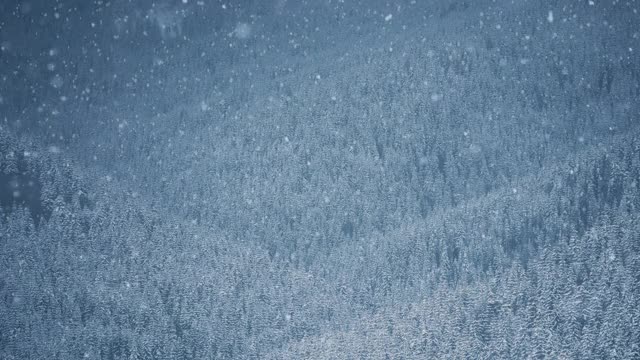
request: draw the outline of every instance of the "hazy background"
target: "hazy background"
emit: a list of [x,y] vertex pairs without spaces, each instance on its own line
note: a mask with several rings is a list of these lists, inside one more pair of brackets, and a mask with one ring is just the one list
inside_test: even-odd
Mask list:
[[371,0],[167,1],[7,1],[0,6],[0,359],[68,359],[219,359],[600,358],[640,358],[640,104],[640,3],[636,1]]

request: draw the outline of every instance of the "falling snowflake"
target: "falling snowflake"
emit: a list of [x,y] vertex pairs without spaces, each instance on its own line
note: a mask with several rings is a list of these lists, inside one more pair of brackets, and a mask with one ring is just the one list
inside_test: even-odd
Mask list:
[[251,27],[249,24],[240,22],[242,23],[238,23],[234,31],[235,36],[240,39],[246,39],[250,37],[251,35]]
[[59,89],[64,85],[64,81],[62,77],[61,76],[57,74],[50,80],[50,85],[55,88],[58,89]]

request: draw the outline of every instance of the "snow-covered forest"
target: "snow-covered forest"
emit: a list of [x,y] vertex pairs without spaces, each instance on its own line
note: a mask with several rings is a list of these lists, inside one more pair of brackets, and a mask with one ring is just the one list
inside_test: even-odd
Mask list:
[[639,359],[640,353],[640,0],[1,0],[0,5],[0,359],[8,359]]

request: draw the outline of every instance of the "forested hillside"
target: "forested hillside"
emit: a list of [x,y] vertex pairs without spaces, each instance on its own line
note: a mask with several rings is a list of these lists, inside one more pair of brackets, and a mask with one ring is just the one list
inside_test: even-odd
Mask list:
[[64,1],[4,1],[0,9],[0,359],[243,359],[576,358],[640,358],[640,2],[634,1],[549,0],[539,1],[467,0],[421,1],[311,0],[303,1],[68,0]]

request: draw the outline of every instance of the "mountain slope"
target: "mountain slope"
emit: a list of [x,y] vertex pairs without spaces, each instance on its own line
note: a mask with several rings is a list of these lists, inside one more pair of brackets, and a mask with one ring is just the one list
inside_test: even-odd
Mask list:
[[638,219],[640,174],[638,20],[635,2],[501,1],[401,1],[243,2],[121,2],[0,5],[2,37],[0,104],[0,349],[1,358],[425,358],[520,358],[524,357],[631,358],[638,357]]

